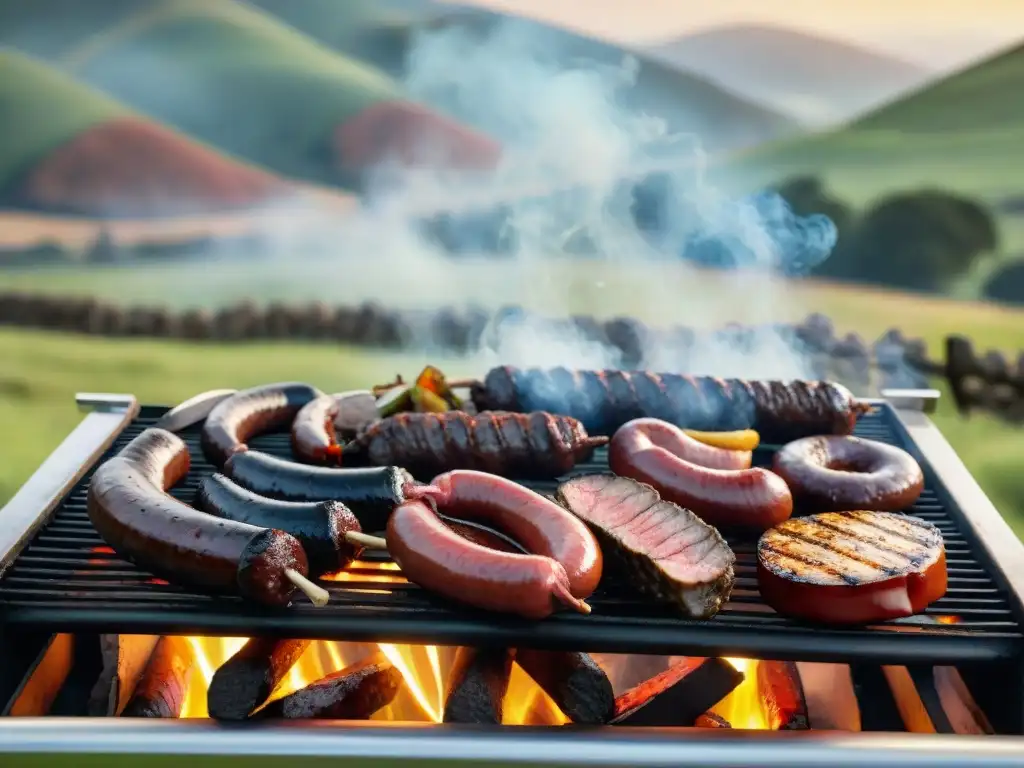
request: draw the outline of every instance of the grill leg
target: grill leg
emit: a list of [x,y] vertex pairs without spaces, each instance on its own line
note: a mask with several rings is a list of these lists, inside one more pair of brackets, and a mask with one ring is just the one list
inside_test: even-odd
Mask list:
[[[984,711],[996,734],[1005,735],[1024,735],[1024,660],[997,665],[963,666],[958,668],[960,674],[979,707]],[[1013,679],[1019,681],[1016,685],[1012,683]]]
[[6,715],[10,706],[16,697],[25,679],[47,647],[51,634],[45,632],[15,631],[0,626],[0,702],[3,706],[0,716]]

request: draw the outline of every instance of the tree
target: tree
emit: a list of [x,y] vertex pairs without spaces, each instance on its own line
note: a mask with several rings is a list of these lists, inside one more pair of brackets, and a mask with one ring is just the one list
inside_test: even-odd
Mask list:
[[982,289],[983,297],[999,302],[1011,304],[1024,305],[1024,258],[1019,258],[1008,262],[992,274],[986,282]]
[[977,201],[940,190],[927,189],[891,195],[881,200],[864,215],[845,240],[841,240],[835,254],[818,269],[820,275],[879,284],[905,289],[943,292],[952,281],[964,274],[981,254],[995,250],[999,242],[996,224],[990,213]]

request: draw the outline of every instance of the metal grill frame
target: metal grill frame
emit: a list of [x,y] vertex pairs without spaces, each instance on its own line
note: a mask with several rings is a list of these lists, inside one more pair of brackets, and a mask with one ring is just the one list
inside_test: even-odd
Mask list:
[[[933,631],[920,624],[910,632],[824,629],[798,626],[739,628],[722,623],[672,621],[670,625],[616,626],[593,621],[593,617],[566,617],[534,623],[456,611],[432,614],[428,619],[371,615],[340,617],[337,608],[326,612],[303,606],[283,613],[256,608],[242,616],[214,610],[201,616],[160,606],[150,611],[113,614],[108,610],[77,610],[59,622],[60,631],[149,632],[163,634],[225,635],[267,634],[335,639],[541,648],[633,653],[716,655],[846,662],[853,660],[892,664],[937,663],[1019,662],[1024,651],[1018,626],[1008,633],[967,634],[953,630]],[[901,431],[900,437],[919,458],[940,501],[946,506],[992,576],[1006,592],[1016,622],[1020,621],[1024,579],[1024,549],[937,429],[921,412],[892,410],[891,426]],[[141,408],[132,396],[95,395],[79,397],[79,406],[92,411],[1,512],[7,525],[0,535],[0,576],[6,570],[95,462],[137,416]],[[54,626],[54,611],[41,607],[7,611],[8,622],[31,626]]]
[[867,765],[879,768],[1019,768],[1024,762],[1024,737],[782,731],[755,731],[679,728],[633,728],[564,726],[559,728],[483,727],[440,725],[411,726],[381,722],[270,723],[250,728],[227,728],[211,722],[75,718],[15,718],[0,722],[0,759],[5,768],[103,766],[131,768],[143,761],[152,768],[175,768],[190,758],[206,765],[236,766],[241,760],[253,768],[276,768],[284,763],[327,768],[339,763],[366,768],[393,768],[397,765],[526,768],[566,766],[614,768],[802,768],[862,768]]

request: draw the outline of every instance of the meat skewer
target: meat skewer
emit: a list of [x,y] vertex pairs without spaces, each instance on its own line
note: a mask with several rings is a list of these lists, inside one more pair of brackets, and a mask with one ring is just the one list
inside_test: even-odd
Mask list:
[[453,386],[471,384],[471,397],[477,409],[519,412],[545,411],[577,418],[589,435],[610,435],[629,420],[645,417],[656,418],[687,429],[717,432],[755,428],[766,443],[782,443],[810,435],[832,434],[845,435],[852,433],[858,416],[871,410],[869,405],[856,401],[848,389],[837,383],[818,381],[759,381],[620,370],[523,369],[508,366],[491,369],[482,382],[449,382]]
[[382,653],[378,652],[369,658],[333,673],[289,695],[270,703],[255,715],[259,718],[365,720],[393,701],[402,683],[402,675]]
[[210,683],[207,693],[207,708],[210,716],[218,720],[237,721],[245,720],[267,700],[284,677],[311,644],[310,640],[278,640],[270,638],[254,638],[247,641],[240,650],[217,669]]
[[512,669],[512,655],[508,650],[478,649],[459,647],[449,674],[443,716],[443,723],[478,724],[501,724],[503,716],[503,705]]
[[168,718],[180,717],[186,694],[189,672],[194,662],[194,657],[185,638],[165,636],[159,639],[131,698],[122,712],[121,717]]
[[344,538],[345,532],[361,530],[358,520],[345,505],[337,501],[307,502],[292,502],[267,499],[242,488],[223,475],[215,474],[201,480],[194,503],[197,508],[217,517],[266,528],[281,530],[295,537],[302,545],[307,555],[310,573],[315,576],[340,571],[360,555],[360,550]]
[[368,530],[383,530],[393,509],[406,500],[420,498],[429,488],[416,483],[405,469],[394,466],[384,466],[361,468],[336,468],[305,465],[258,451],[243,451],[230,457],[224,467],[224,474],[244,489],[264,497],[295,502],[337,501],[342,503],[352,511],[362,527]]
[[393,464],[404,467],[417,477],[429,477],[456,469],[477,470],[507,477],[551,478],[565,474],[579,463],[589,460],[595,448],[608,443],[607,437],[590,437],[576,419],[541,412],[525,413],[488,412],[472,416],[460,410],[440,413],[402,413],[376,422],[343,449],[343,456],[375,465]]

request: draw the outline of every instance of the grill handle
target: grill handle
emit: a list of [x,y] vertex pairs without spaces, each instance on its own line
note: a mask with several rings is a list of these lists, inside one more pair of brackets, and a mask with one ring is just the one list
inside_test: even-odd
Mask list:
[[906,411],[915,411],[930,414],[936,411],[941,392],[935,389],[903,389],[893,388],[880,390],[881,397],[891,403],[895,409]]

